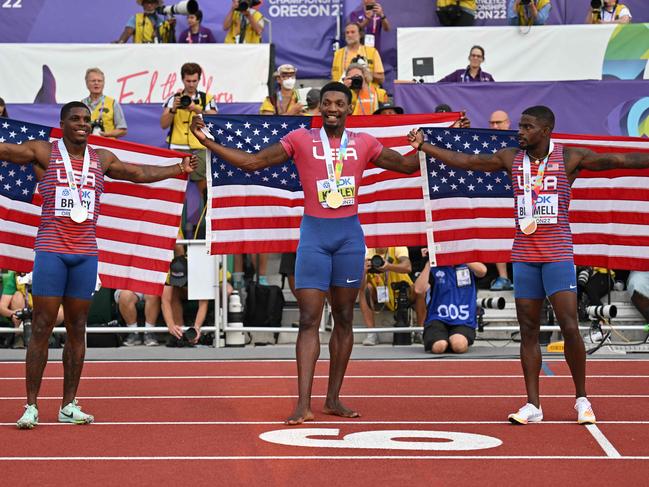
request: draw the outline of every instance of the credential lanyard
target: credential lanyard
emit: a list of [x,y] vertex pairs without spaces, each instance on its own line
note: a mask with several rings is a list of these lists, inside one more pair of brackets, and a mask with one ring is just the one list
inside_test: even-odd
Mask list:
[[64,164],[68,185],[72,195],[74,206],[81,206],[81,202],[80,191],[85,183],[90,165],[90,159],[88,147],[85,148],[82,171],[79,186],[76,184],[72,167],[71,160],[64,142],[61,138],[57,143],[60,154]]
[[322,142],[327,172],[329,183],[330,191],[334,192],[338,192],[337,183],[341,176],[343,167],[343,159],[346,153],[346,148],[348,144],[348,136],[346,130],[343,133],[338,153],[338,157],[334,168],[333,158],[327,134],[323,126],[320,130],[320,138]]
[[543,160],[539,167],[533,186],[531,183],[531,166],[528,154],[525,152],[523,159],[523,172],[524,182],[523,187],[525,212],[528,218],[533,216],[541,189],[543,185],[543,180],[546,167],[548,160],[554,149],[554,145],[552,141],[550,141],[549,152]]

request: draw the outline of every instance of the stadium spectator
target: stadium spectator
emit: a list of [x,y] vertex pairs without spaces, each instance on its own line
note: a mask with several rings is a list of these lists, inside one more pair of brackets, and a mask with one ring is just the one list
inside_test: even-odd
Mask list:
[[465,353],[475,340],[475,331],[477,327],[477,311],[476,300],[477,296],[476,277],[480,278],[486,275],[487,269],[484,264],[477,262],[452,266],[429,267],[431,263],[427,261],[422,271],[415,282],[414,288],[417,295],[424,295],[427,303],[427,310],[424,327],[423,339],[425,351],[440,354],[449,350],[455,353]]
[[[454,128],[470,128],[471,124],[467,116],[465,111],[462,110],[460,119],[454,123],[451,127]],[[435,113],[446,113],[453,112],[453,109],[447,104],[442,103],[436,106],[434,110]]]
[[296,88],[296,76],[297,70],[293,65],[287,64],[283,64],[277,68],[274,74],[277,87],[271,95],[265,99],[260,107],[260,114],[265,115],[299,115],[303,112],[304,104],[300,102],[298,90]]
[[[263,14],[257,10],[262,2],[258,0],[247,1],[242,3],[241,0],[232,0],[232,4],[223,24],[223,29],[227,32],[224,43],[245,43],[249,44],[256,43],[261,43],[264,26]],[[244,9],[247,4],[248,8]]]
[[384,81],[384,69],[379,52],[373,47],[366,46],[361,43],[362,39],[362,30],[358,24],[354,23],[348,23],[345,28],[345,38],[346,46],[339,49],[335,52],[332,64],[331,77],[332,81],[342,81],[344,74],[351,63],[366,63],[372,76],[373,82],[379,85]]
[[377,115],[391,115],[404,114],[404,111],[402,107],[394,105],[392,102],[388,101],[383,103],[380,103],[378,109],[372,114]]
[[483,47],[475,45],[470,49],[470,53],[468,59],[470,64],[465,68],[459,69],[438,81],[441,82],[459,82],[463,83],[468,82],[493,82],[495,81],[492,75],[482,70],[481,65],[485,60],[485,52]]
[[348,66],[343,82],[347,87],[351,89],[353,97],[352,98],[353,115],[368,115],[372,114],[378,109],[380,104],[387,101],[387,93],[381,88],[374,86],[372,83],[371,73],[365,64],[353,63]]
[[631,271],[628,278],[627,284],[627,288],[631,296],[631,301],[643,317],[647,325],[649,325],[649,272],[645,271]]
[[[375,319],[374,314],[378,306],[392,311],[396,311],[396,295],[390,284],[405,281],[410,285],[409,299],[414,300],[414,294],[412,290],[413,283],[409,275],[412,270],[407,247],[391,247],[385,248],[368,249],[365,256],[365,270],[360,289],[359,302],[365,325],[369,328],[375,328]],[[379,341],[377,332],[368,333],[362,344],[369,346],[377,345]]]
[[169,130],[167,141],[170,148],[189,152],[196,155],[198,160],[198,169],[190,174],[191,180],[195,181],[202,195],[206,194],[207,185],[206,180],[206,162],[207,152],[204,147],[189,130],[189,126],[193,117],[198,114],[215,114],[219,111],[213,95],[198,90],[198,86],[202,73],[202,69],[197,63],[184,63],[181,69],[181,77],[184,88],[179,90],[165,101],[160,121],[161,128]]
[[630,23],[632,18],[630,10],[627,6],[621,3],[617,0],[601,0],[601,8],[591,8],[586,20],[586,23],[594,24],[607,23]]
[[7,109],[6,104],[3,98],[0,97],[0,117],[9,118],[8,110]]
[[[116,290],[114,297],[115,301],[118,305],[119,311],[127,327],[132,328],[137,328],[137,304],[143,302],[144,304],[145,328],[151,328],[155,327],[160,313],[161,304],[161,300],[160,296],[154,295],[145,295],[141,293],[128,290]],[[145,333],[143,341],[141,334],[133,332],[129,334],[123,344],[125,346],[135,346],[143,343],[147,346],[157,346],[158,342],[153,333]]]
[[436,12],[441,25],[446,26],[472,26],[475,20],[476,6],[476,0],[437,0],[437,7]]
[[507,12],[509,24],[514,25],[526,26],[535,25],[544,25],[547,21],[552,7],[551,0],[527,0],[527,2],[523,0],[509,0]]
[[316,116],[320,115],[320,111],[319,107],[320,103],[320,90],[316,88],[312,88],[306,95],[306,101],[307,105],[304,111],[304,115]]
[[105,78],[104,74],[99,68],[95,67],[87,69],[85,76],[86,85],[89,91],[89,96],[81,100],[90,110],[92,119],[91,123],[93,134],[105,137],[119,138],[125,136],[127,132],[127,124],[120,104],[114,99],[104,94]]
[[138,4],[142,6],[143,11],[136,14],[131,17],[128,22],[119,38],[113,42],[120,43],[126,43],[132,35],[134,43],[171,43],[175,42],[175,18],[172,17],[168,19],[163,15],[157,12],[156,8],[162,5],[162,0],[136,0]]
[[215,43],[216,40],[211,30],[201,25],[203,14],[202,10],[197,10],[195,14],[191,14],[187,15],[188,28],[181,33],[178,38],[178,43],[198,44],[203,43]]
[[[495,263],[498,274],[498,276],[490,285],[490,289],[495,291],[506,290],[512,290],[512,283],[508,276],[507,265],[506,263]],[[502,130],[510,130],[511,123],[507,112],[501,110],[497,110],[491,114],[489,121],[489,125],[491,129]]]
[[391,27],[380,3],[373,0],[362,0],[361,4],[358,9],[354,10],[349,17],[350,22],[356,23],[365,31],[364,45],[376,48],[380,53],[381,47],[381,34],[383,30],[390,31]]

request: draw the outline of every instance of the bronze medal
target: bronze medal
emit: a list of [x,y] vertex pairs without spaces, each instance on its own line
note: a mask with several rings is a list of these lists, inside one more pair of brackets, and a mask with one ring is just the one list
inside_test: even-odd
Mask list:
[[519,226],[522,232],[526,235],[530,235],[534,233],[537,229],[537,222],[535,218],[531,217],[527,217],[519,220]]

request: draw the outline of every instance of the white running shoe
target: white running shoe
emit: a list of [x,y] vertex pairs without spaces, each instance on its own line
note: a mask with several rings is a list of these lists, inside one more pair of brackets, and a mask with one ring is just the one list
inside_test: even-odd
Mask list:
[[532,403],[527,403],[522,407],[515,413],[510,414],[508,417],[509,421],[513,424],[524,424],[540,422],[543,420],[543,413],[541,407],[537,408]]
[[576,401],[574,408],[578,414],[578,418],[577,420],[578,424],[595,424],[596,420],[591,404],[586,397],[579,397]]
[[78,404],[76,398],[74,400],[59,410],[58,421],[63,423],[86,424],[91,424],[94,420],[94,416],[82,412],[81,408]]
[[25,405],[25,411],[21,417],[16,424],[19,429],[33,429],[38,423],[38,408],[34,405]]
[[379,338],[377,333],[368,333],[366,337],[363,341],[362,344],[366,346],[371,346],[378,345],[379,343]]

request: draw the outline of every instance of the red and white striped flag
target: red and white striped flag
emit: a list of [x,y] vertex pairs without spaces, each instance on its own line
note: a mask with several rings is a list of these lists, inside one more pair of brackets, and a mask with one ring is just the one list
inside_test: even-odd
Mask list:
[[[207,234],[211,254],[225,254],[279,252],[294,252],[298,244],[300,223],[303,212],[303,194],[293,161],[252,173],[246,173],[213,156],[211,161],[210,188]],[[425,245],[424,208],[420,171],[409,175],[388,171],[369,165],[364,172],[359,195],[359,215],[368,247],[416,245]],[[253,152],[276,142],[285,134],[300,127],[319,128],[323,121],[319,117],[237,116],[205,116],[206,123],[219,142],[226,146]],[[406,136],[411,129],[426,126],[448,127],[459,119],[458,112],[414,115],[358,116],[347,117],[347,130],[365,132],[374,136],[385,146],[404,154],[412,151]]]
[[[99,250],[99,274],[104,287],[131,290],[151,294],[161,294],[169,267],[180,224],[187,180],[185,175],[154,183],[140,184],[114,180],[106,176],[104,193],[101,200],[101,211],[97,225],[97,242]],[[38,193],[32,201],[33,185],[29,194],[9,191],[18,188],[24,188],[26,180],[33,181],[33,169],[29,166],[19,166],[3,161],[0,165],[7,174],[1,182],[6,192],[0,192],[0,267],[25,273],[31,270],[34,256],[33,247],[40,219],[40,207]],[[121,161],[135,164],[163,166],[176,164],[181,161],[182,153],[121,141],[91,136],[88,143],[93,147],[111,150]],[[62,136],[61,130],[12,120],[0,122],[0,142],[20,143],[26,140],[56,140]],[[8,179],[12,171],[14,179]]]

